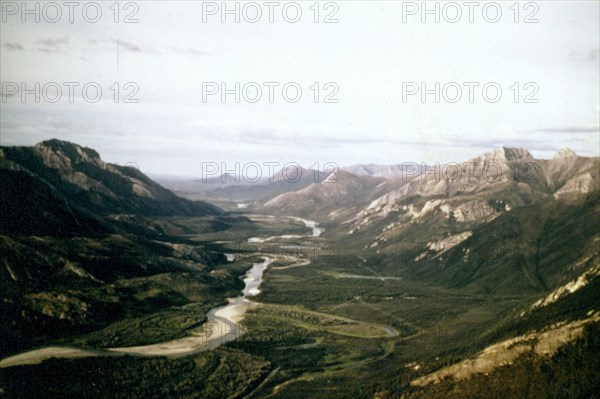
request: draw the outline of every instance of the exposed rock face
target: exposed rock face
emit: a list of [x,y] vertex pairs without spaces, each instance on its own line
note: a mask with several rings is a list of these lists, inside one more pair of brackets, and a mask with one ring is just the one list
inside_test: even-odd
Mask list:
[[411,384],[415,386],[423,386],[438,383],[445,378],[451,378],[457,380],[467,379],[478,373],[488,373],[497,368],[511,364],[521,355],[530,352],[539,356],[552,356],[561,347],[575,340],[583,334],[584,327],[588,324],[600,322],[600,313],[596,313],[589,318],[572,322],[550,326],[546,331],[519,336],[493,345],[486,348],[475,357],[458,363],[428,375],[413,380]]
[[567,159],[572,159],[577,158],[577,157],[576,153],[572,150],[568,148],[565,148],[558,151],[557,152],[553,158],[554,160]]
[[548,185],[554,196],[558,198],[570,199],[600,189],[599,170],[600,166],[598,158],[592,158],[578,157],[571,149],[564,149],[559,151],[552,159],[545,161],[541,161],[541,169]]
[[459,222],[471,222],[484,219],[496,213],[498,211],[493,207],[486,201],[478,200],[462,204],[453,209],[452,213],[455,219]]
[[559,199],[564,198],[570,198],[579,196],[582,194],[586,194],[598,189],[599,182],[597,176],[596,177],[590,173],[585,173],[585,174],[574,177],[569,180],[558,190],[553,194],[555,198]]
[[[538,308],[547,306],[555,302],[564,297],[574,293],[589,284],[594,279],[600,277],[600,264],[597,264],[590,269],[585,271],[585,272],[575,279],[562,286],[558,287],[545,297],[540,299],[533,304],[532,304],[530,308],[523,311],[520,315],[522,317],[534,310]],[[583,263],[587,262],[590,258],[583,260]]]
[[[512,162],[533,161],[534,159],[532,155],[526,149],[522,148],[514,148],[500,147],[502,148],[497,148],[492,151],[491,159],[502,160],[508,162]],[[483,156],[485,157],[489,157],[491,153],[488,153]]]
[[[456,219],[463,222],[479,220],[501,211],[508,211],[516,206],[534,202],[542,202],[553,196],[558,199],[571,200],[588,194],[600,189],[599,167],[599,159],[578,157],[572,150],[562,150],[551,160],[536,160],[526,149],[502,147],[460,164],[435,165],[392,192],[386,193],[373,201],[358,215],[358,221],[364,225],[364,218],[379,219],[386,217],[392,210],[397,209],[395,205],[405,198],[416,196],[425,198],[444,196],[446,200],[436,203],[438,207],[449,203]],[[490,200],[503,202],[504,209],[496,209],[488,204]],[[474,201],[466,195],[481,197]]]

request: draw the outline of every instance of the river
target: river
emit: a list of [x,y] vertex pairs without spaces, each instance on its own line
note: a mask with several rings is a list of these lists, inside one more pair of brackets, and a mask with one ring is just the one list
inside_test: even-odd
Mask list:
[[305,226],[312,229],[312,236],[315,237],[319,237],[322,233],[323,229],[319,227],[315,221],[313,221],[297,217],[294,217],[294,219],[301,221],[305,224]]
[[[224,343],[235,339],[245,332],[240,324],[246,311],[258,305],[247,298],[259,294],[264,272],[273,261],[273,257],[262,257],[263,261],[255,263],[247,272],[244,278],[245,286],[240,297],[228,298],[228,304],[210,310],[206,315],[207,321],[202,328],[183,338],[153,344],[128,347],[120,347],[101,349],[87,349],[64,346],[52,346],[40,348],[19,354],[0,360],[0,368],[39,363],[50,358],[68,358],[98,356],[118,356],[127,354],[137,356],[181,356],[213,349]],[[322,232],[316,222],[299,218],[293,218],[301,221],[308,227],[312,229],[311,236],[318,237]],[[226,254],[227,260],[231,261],[235,260],[235,255]],[[304,261],[292,266],[303,266],[311,263]],[[278,236],[284,238],[288,236]]]

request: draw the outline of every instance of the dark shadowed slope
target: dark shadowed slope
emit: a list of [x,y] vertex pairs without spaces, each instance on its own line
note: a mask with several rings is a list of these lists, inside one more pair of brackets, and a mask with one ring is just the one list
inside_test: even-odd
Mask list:
[[74,232],[95,232],[111,230],[102,219],[106,214],[130,214],[146,216],[160,216],[183,215],[192,216],[215,215],[222,213],[219,209],[205,202],[187,200],[179,197],[150,179],[135,167],[105,163],[96,151],[66,141],[48,140],[31,147],[0,147],[0,182],[2,186],[0,212],[1,219],[0,232],[12,234],[39,234],[67,235]]

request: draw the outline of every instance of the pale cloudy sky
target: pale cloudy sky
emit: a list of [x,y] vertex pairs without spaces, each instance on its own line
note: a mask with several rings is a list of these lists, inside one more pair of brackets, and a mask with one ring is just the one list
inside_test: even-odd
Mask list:
[[[354,163],[459,162],[498,146],[523,146],[539,157],[549,157],[560,148],[569,147],[582,155],[599,156],[599,24],[600,14],[598,1],[544,1],[519,3],[517,16],[511,2],[499,2],[502,14],[495,24],[485,20],[495,18],[495,8],[482,1],[473,11],[473,22],[469,22],[468,8],[458,1],[462,16],[456,24],[444,20],[455,18],[457,8],[440,1],[440,23],[436,23],[432,14],[422,23],[418,2],[382,1],[342,1],[318,3],[319,22],[315,24],[315,2],[279,2],[273,13],[274,23],[269,23],[269,7],[259,0],[262,17],[256,24],[245,21],[243,12],[246,2],[239,2],[240,22],[236,23],[233,15],[203,15],[222,2],[180,1],[120,2],[119,23],[114,22],[113,2],[98,2],[102,15],[97,23],[86,22],[81,11],[89,2],[80,2],[69,23],[68,8],[58,1],[63,17],[56,23],[51,23],[57,12],[40,1],[40,23],[34,21],[35,15],[23,14],[21,2],[2,2],[0,74],[5,102],[1,102],[1,145],[28,145],[50,138],[61,138],[97,149],[107,162],[136,162],[142,170],[153,173],[198,176],[201,162],[297,162],[307,166],[331,161],[343,166]],[[226,83],[228,88],[256,81],[262,88],[262,97],[257,103],[235,102],[232,94],[222,103],[219,93],[203,100],[203,86],[207,82]],[[421,101],[420,93],[403,100],[403,84],[426,82],[428,88],[456,81],[464,90],[458,102],[434,101],[433,93]],[[13,82],[30,88],[55,81],[64,88],[59,102],[35,101],[32,93],[22,101],[21,93],[6,97]],[[92,81],[102,87],[102,100],[88,104],[81,96],[81,86]],[[494,81],[503,91],[497,103],[486,102],[480,87]],[[281,88],[293,81],[303,90],[299,102],[285,102]],[[133,91],[123,85],[133,81],[139,88],[137,104],[123,103],[123,96]],[[78,82],[73,103],[69,103],[65,82]],[[292,20],[298,7],[303,13],[296,24],[284,20],[283,7]],[[269,102],[266,82],[276,82],[273,104]],[[471,104],[465,82],[478,82]],[[337,87],[336,103],[324,103],[323,98]],[[113,102],[114,82],[120,83],[120,103]],[[254,18],[257,6],[246,6],[246,19]],[[95,7],[87,5],[87,18],[94,19]],[[139,22],[126,24],[121,21],[130,14]],[[319,89],[319,102],[314,103],[315,81]],[[515,81],[519,83],[519,101],[515,103]],[[338,23],[322,23],[329,14]],[[538,103],[524,103],[528,93]],[[448,85],[449,98],[457,93]],[[523,23],[527,16],[538,23]]]

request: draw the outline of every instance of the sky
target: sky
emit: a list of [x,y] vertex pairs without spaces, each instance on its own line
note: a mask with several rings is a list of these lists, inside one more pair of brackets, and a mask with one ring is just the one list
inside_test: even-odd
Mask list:
[[[559,149],[568,147],[583,156],[599,156],[600,119],[599,1],[482,2],[470,9],[461,2],[428,2],[429,15],[420,2],[370,1],[226,2],[190,1],[135,1],[81,2],[72,10],[62,2],[28,2],[29,14],[20,3],[1,0],[0,75],[2,86],[0,109],[0,141],[2,145],[30,145],[53,137],[95,148],[106,162],[135,163],[145,172],[166,175],[199,176],[202,163],[212,162],[229,167],[236,163],[295,162],[307,167],[331,162],[341,166],[362,163],[395,164],[406,162],[460,162],[500,146],[524,147],[538,158],[550,158]],[[40,99],[36,103],[36,82]]]

